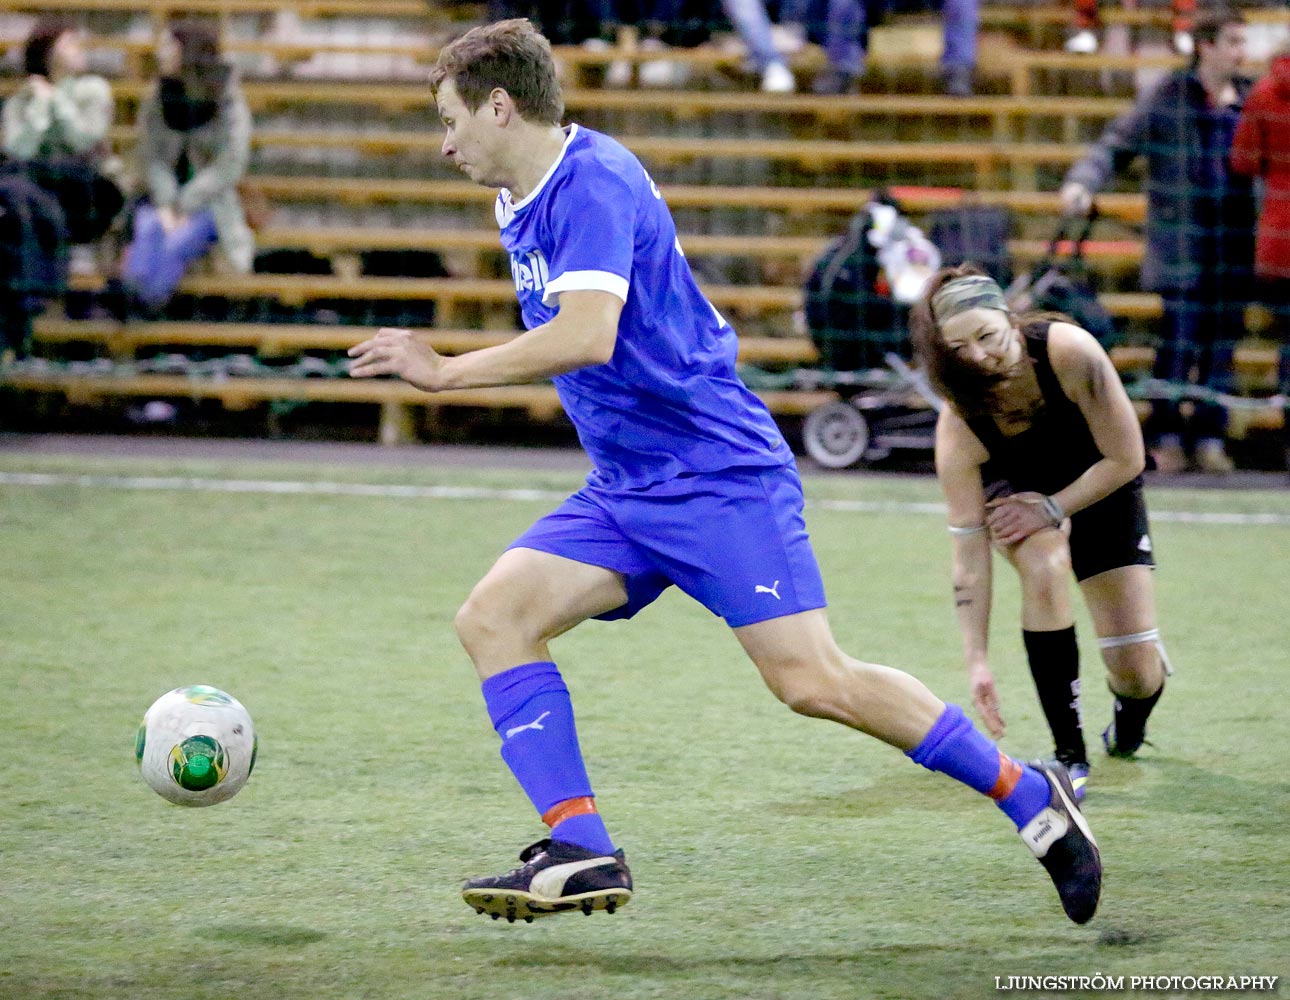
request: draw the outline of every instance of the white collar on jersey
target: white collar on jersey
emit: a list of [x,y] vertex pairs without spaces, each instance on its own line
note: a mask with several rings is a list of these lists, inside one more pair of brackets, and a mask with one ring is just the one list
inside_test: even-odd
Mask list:
[[495,208],[496,219],[500,229],[505,229],[513,219],[516,212],[534,200],[561,164],[570,145],[576,137],[579,127],[576,123],[571,123],[567,129],[567,137],[558,156],[539,182],[527,196],[518,202],[512,202],[512,194],[508,189],[502,188],[499,193]]

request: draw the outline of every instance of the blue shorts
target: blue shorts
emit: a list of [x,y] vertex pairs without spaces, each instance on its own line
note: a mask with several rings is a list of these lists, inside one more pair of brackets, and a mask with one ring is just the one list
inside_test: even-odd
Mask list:
[[803,490],[795,468],[786,466],[687,474],[641,490],[609,491],[586,485],[509,546],[532,549],[618,572],[626,578],[627,603],[597,618],[608,620],[630,618],[674,584],[734,628],[826,606],[822,578],[803,522]]

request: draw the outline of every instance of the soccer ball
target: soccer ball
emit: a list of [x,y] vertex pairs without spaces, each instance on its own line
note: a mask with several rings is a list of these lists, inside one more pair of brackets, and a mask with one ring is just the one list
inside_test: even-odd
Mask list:
[[222,691],[205,684],[174,689],[156,700],[147,711],[137,733],[135,750],[142,777],[153,790],[172,803],[192,807],[213,805],[235,796],[248,779],[256,762],[257,740],[249,713],[239,701]]

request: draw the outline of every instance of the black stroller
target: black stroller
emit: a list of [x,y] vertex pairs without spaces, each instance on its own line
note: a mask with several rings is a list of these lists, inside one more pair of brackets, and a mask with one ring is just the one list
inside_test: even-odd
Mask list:
[[816,263],[805,285],[804,319],[820,358],[820,368],[798,371],[794,385],[803,389],[831,389],[842,398],[808,413],[803,428],[803,442],[808,455],[825,468],[843,468],[883,460],[898,450],[928,451],[934,446],[935,421],[941,402],[922,377],[909,366],[911,349],[907,332],[908,308],[894,292],[880,251],[908,237],[910,227],[895,199],[881,192],[852,219],[847,232],[830,243]]
[[1067,249],[1063,244],[1076,220],[1071,217],[1063,217],[1044,254],[1028,272],[1006,286],[1006,297],[1013,311],[1041,310],[1064,313],[1090,333],[1104,346],[1109,346],[1117,337],[1117,329],[1110,315],[1098,299],[1097,290],[1083,256],[1083,247],[1099,217],[1095,204]]

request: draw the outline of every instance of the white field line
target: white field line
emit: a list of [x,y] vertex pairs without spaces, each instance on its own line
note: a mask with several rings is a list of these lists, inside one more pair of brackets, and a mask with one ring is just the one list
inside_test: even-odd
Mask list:
[[[0,472],[0,486],[43,488],[72,486],[82,488],[145,491],[167,491],[254,494],[348,496],[445,500],[484,500],[514,502],[561,502],[569,492],[558,490],[413,485],[163,476],[125,476],[84,474]],[[1196,512],[1161,510],[1150,511],[1151,520],[1159,522],[1254,526],[1290,526],[1290,513],[1262,512]],[[848,512],[944,515],[945,507],[939,503],[824,499],[808,501],[807,506],[816,509]]]

